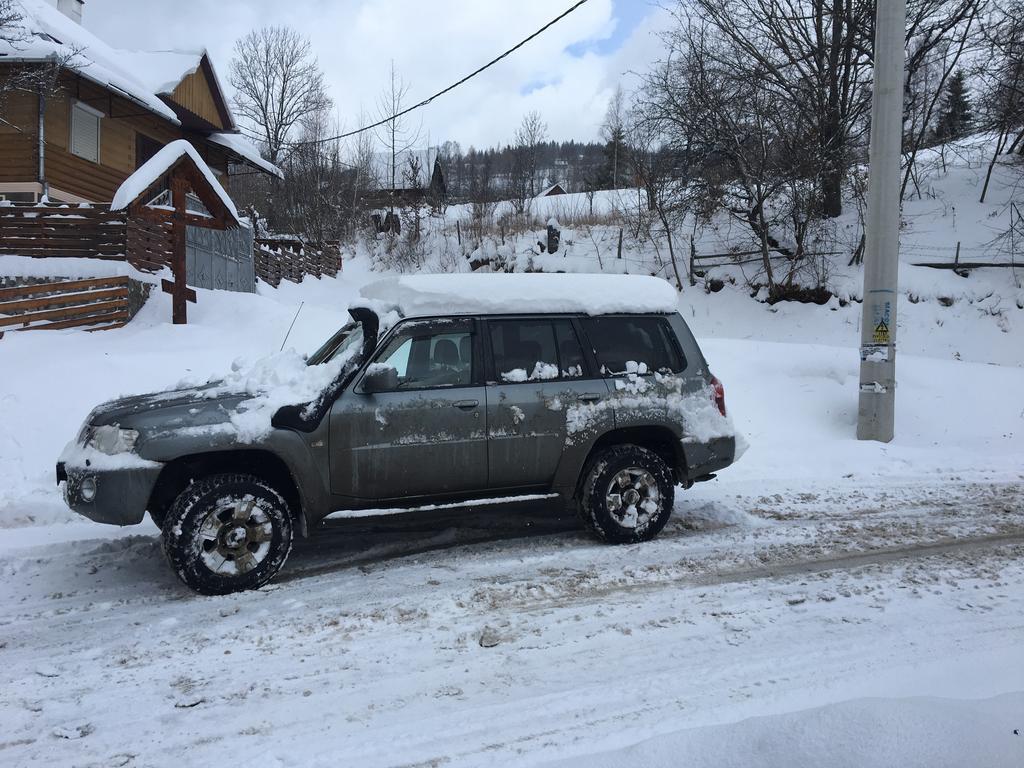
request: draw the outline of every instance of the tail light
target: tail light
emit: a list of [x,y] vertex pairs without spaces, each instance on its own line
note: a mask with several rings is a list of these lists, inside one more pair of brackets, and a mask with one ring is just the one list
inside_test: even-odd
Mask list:
[[711,382],[714,392],[714,401],[716,406],[723,417],[726,416],[726,408],[724,387],[721,381],[716,377],[712,375]]

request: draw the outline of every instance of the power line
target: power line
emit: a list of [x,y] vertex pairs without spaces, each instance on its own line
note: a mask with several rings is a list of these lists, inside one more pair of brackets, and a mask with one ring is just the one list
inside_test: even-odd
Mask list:
[[574,5],[514,46],[471,73],[449,86],[423,100],[389,117],[367,126],[332,137],[307,141],[287,142],[288,146],[318,145],[351,137],[382,126],[416,110],[428,105],[438,98],[452,91],[493,66],[524,46],[588,2],[590,0],[579,0]]

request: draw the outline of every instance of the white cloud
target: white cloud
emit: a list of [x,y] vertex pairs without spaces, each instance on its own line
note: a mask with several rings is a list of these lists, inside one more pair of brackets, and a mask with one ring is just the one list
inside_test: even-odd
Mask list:
[[[409,100],[416,101],[450,84],[541,27],[571,3],[542,0],[370,0],[335,2],[328,0],[180,0],[176,3],[132,2],[128,0],[88,0],[85,11],[86,25],[113,45],[126,48],[157,49],[207,47],[225,84],[234,41],[253,28],[271,24],[288,25],[309,36],[327,77],[338,116],[348,130],[357,126],[361,109],[369,115],[376,113],[377,97],[386,84],[391,60],[410,87]],[[492,145],[509,141],[524,112],[535,109],[543,113],[552,139],[594,139],[615,82],[629,71],[641,69],[658,51],[649,31],[662,23],[666,12],[653,7],[618,50],[606,56],[591,52],[576,57],[566,50],[570,45],[609,38],[618,22],[612,0],[592,0],[506,60],[421,111],[423,143],[457,139],[463,147]],[[640,3],[644,0],[615,0],[619,3]]]

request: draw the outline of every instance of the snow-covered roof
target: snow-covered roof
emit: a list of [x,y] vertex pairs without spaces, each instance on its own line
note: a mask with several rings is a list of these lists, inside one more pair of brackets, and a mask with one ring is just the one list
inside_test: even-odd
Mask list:
[[21,7],[22,17],[15,42],[0,41],[0,53],[6,61],[38,61],[55,58],[64,59],[70,56],[68,66],[84,77],[102,86],[116,91],[175,124],[180,124],[172,109],[160,99],[154,91],[122,61],[122,54],[43,0],[16,0],[15,8]]
[[213,133],[206,138],[211,142],[227,148],[245,159],[253,165],[258,167],[267,172],[280,178],[284,178],[284,174],[278,167],[261,157],[255,146],[242,135],[230,133]]
[[[40,61],[56,58],[62,60],[69,57],[68,67],[101,86],[117,92],[177,126],[180,122],[173,109],[160,98],[160,94],[170,94],[182,80],[200,67],[207,51],[139,51],[119,50],[110,46],[43,0],[15,0],[15,9],[21,11],[22,19],[12,41],[0,40],[0,61]],[[279,177],[284,177],[280,169],[263,159],[256,148],[245,137],[225,132],[209,135],[208,140],[228,149],[254,166]],[[228,109],[229,128],[235,129],[234,118]]]
[[[195,51],[185,50],[142,51],[136,50],[116,50],[120,60],[149,90],[158,95],[171,96],[179,84],[187,77],[197,72],[201,67],[204,59],[208,57],[208,52],[204,49]],[[210,70],[215,91],[220,93],[222,100],[224,92],[215,69],[211,65]],[[235,129],[236,125],[230,109],[226,109],[227,129]]]
[[538,194],[537,197],[544,197],[549,196],[557,189],[561,190],[560,194],[564,194],[565,190],[560,183],[555,183],[550,186]]
[[165,146],[130,176],[124,182],[118,189],[110,206],[113,211],[125,209],[142,194],[166,174],[182,157],[187,156],[193,160],[236,223],[239,223],[239,217],[234,203],[220,184],[212,171],[193,146],[187,141],[182,139],[170,143]]
[[596,274],[439,274],[402,276],[383,279],[364,286],[361,292],[363,298],[400,311],[405,317],[416,316],[466,314],[581,313],[591,315],[622,313],[665,313],[678,311],[678,293],[663,279],[648,276]]
[[143,51],[122,49],[117,51],[120,63],[126,68],[150,91],[155,94],[171,94],[184,79],[198,70],[206,51]]

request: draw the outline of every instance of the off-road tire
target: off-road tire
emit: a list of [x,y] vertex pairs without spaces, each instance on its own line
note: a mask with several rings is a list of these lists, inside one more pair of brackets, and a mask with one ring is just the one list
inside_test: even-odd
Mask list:
[[[585,527],[603,541],[613,544],[629,544],[653,539],[664,527],[672,513],[674,501],[674,484],[671,470],[664,460],[654,452],[636,445],[624,444],[604,449],[590,459],[586,467],[578,495],[576,509]],[[615,477],[631,470],[642,470],[652,478],[657,489],[657,510],[649,515],[646,521],[633,527],[623,524],[610,507],[608,500],[608,490]]]
[[[258,588],[270,581],[283,566],[292,548],[293,536],[292,516],[287,503],[278,491],[255,476],[244,474],[219,474],[207,477],[188,486],[175,500],[167,512],[162,535],[164,552],[170,565],[181,581],[196,592],[206,595],[221,595]],[[238,550],[238,562],[247,557],[246,550],[252,552],[255,560],[265,542],[268,546],[255,566],[245,572],[242,565],[234,565],[234,556],[229,561],[233,563],[225,572],[216,572],[209,564],[211,542],[215,550],[213,557],[218,556],[226,537],[218,536],[216,541],[210,542],[209,531],[218,526],[238,526],[230,531],[254,531],[259,541],[244,538]],[[239,518],[233,517],[232,506],[239,511]]]

